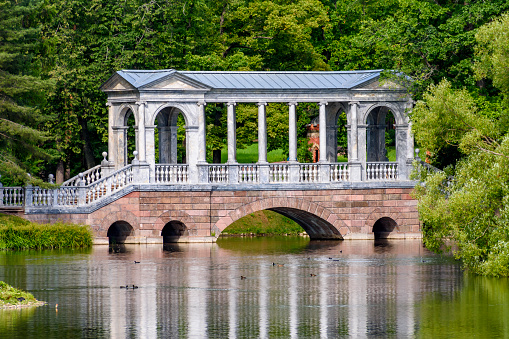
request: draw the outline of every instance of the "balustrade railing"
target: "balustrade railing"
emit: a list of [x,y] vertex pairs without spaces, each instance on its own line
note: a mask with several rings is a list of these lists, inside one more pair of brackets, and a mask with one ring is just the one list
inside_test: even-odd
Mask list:
[[113,173],[109,176],[98,181],[86,187],[85,196],[85,203],[89,204],[105,196],[107,196],[119,190],[132,183],[133,179],[133,172],[132,165],[129,165]]
[[389,180],[389,181],[398,179],[398,164],[395,162],[366,162],[366,181],[385,180]]
[[319,180],[319,165],[315,164],[300,164],[299,176],[300,182],[308,183],[311,182],[318,182]]
[[[83,175],[83,179],[85,182],[85,186],[87,186],[101,179],[101,165],[98,165],[92,168],[91,168],[86,171],[81,173]],[[79,186],[82,179],[79,175],[78,175],[62,183],[61,187],[72,186]]]
[[34,206],[39,207],[52,206],[53,204],[53,192],[56,190],[50,189],[46,189],[38,187],[34,187],[32,191],[32,200],[31,205]]
[[1,197],[0,202],[0,206],[5,207],[22,207],[24,204],[24,187],[0,187],[0,191]]
[[334,164],[330,164],[330,178],[331,182],[338,182],[349,181],[350,179],[350,172],[347,163],[338,163]]
[[155,179],[156,183],[160,183],[165,184],[169,183],[174,184],[183,184],[188,182],[189,176],[188,165],[180,164],[156,164],[155,169]]
[[227,183],[228,181],[229,174],[228,165],[210,165],[208,169],[208,182],[211,183]]
[[269,167],[269,182],[274,182],[278,183],[285,182],[289,182],[289,165],[287,164],[270,164]]
[[238,179],[239,183],[257,183],[259,180],[259,167],[256,165],[244,164],[242,164],[238,166]]
[[57,198],[57,202],[56,200],[57,205],[62,206],[77,206],[78,204],[78,187],[61,187],[56,190]]

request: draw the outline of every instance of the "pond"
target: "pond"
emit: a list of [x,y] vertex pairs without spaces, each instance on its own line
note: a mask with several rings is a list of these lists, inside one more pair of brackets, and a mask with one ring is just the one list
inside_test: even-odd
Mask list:
[[377,337],[400,338],[415,337],[420,338],[509,337],[509,288],[507,279],[492,279],[469,276],[461,272],[459,263],[450,257],[442,257],[429,253],[418,240],[366,241],[310,241],[302,237],[280,237],[276,238],[222,238],[215,244],[129,245],[112,248],[97,246],[85,251],[44,251],[0,252],[0,279],[18,288],[25,289],[49,304],[41,307],[16,310],[0,310],[0,337],[4,338],[226,338],[348,338]]

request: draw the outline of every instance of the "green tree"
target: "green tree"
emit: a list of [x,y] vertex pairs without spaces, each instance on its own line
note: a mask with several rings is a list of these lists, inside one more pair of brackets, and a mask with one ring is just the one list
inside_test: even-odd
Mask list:
[[41,162],[51,159],[51,152],[42,148],[43,144],[47,139],[47,135],[39,130],[48,118],[41,114],[40,107],[45,103],[45,95],[51,88],[51,82],[40,78],[40,66],[34,60],[40,50],[40,31],[36,23],[36,4],[30,1],[0,1],[0,172],[3,176],[2,181],[9,185],[17,185],[29,182],[41,184],[41,180],[35,177],[43,169]]
[[417,103],[412,115],[414,129],[417,141],[432,153],[446,145],[454,145],[463,154],[462,158],[446,171],[426,174],[421,173],[425,185],[416,187],[415,194],[419,201],[418,209],[423,226],[424,242],[429,249],[439,251],[454,245],[455,255],[462,260],[465,267],[475,273],[497,276],[509,276],[509,135],[503,122],[508,110],[508,89],[504,80],[498,78],[498,74],[491,72],[491,68],[503,70],[509,54],[509,44],[500,42],[507,33],[509,26],[509,15],[504,16],[481,28],[476,36],[479,61],[474,68],[478,79],[490,75],[500,91],[500,95],[481,97],[464,89],[454,89],[450,83],[444,80],[438,85],[432,86],[424,96],[424,100]]

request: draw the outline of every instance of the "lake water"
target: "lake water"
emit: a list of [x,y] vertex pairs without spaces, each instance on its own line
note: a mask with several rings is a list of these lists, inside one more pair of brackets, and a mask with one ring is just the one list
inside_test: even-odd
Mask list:
[[[375,337],[398,338],[509,338],[509,281],[505,279],[488,279],[463,274],[458,263],[451,258],[434,255],[425,250],[418,240],[398,240],[375,243],[371,241],[311,242],[306,238],[281,238],[239,238],[221,239],[215,244],[131,245],[110,249],[106,246],[97,246],[85,251],[46,251],[0,252],[0,279],[16,287],[27,290],[48,304],[42,307],[16,310],[0,310],[0,338],[327,338],[356,338]],[[119,287],[134,284],[140,288],[128,289]]]

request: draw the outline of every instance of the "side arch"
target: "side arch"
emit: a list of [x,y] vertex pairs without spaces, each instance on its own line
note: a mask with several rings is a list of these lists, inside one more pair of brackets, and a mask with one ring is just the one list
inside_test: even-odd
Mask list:
[[380,208],[376,208],[369,214],[365,222],[365,229],[369,231],[366,233],[371,233],[376,222],[382,219],[387,218],[392,219],[395,223],[394,227],[392,232],[400,233],[400,227],[403,221],[402,221],[400,213],[394,211],[386,212]]
[[190,126],[195,125],[195,124],[192,118],[193,116],[184,105],[177,103],[164,103],[156,108],[152,113],[150,117],[149,123],[153,125],[155,124],[155,120],[159,113],[166,108],[176,108],[179,112],[177,113],[181,113],[184,118],[186,126]]
[[295,221],[307,232],[311,239],[342,239],[344,235],[350,233],[349,227],[338,216],[328,209],[316,203],[307,200],[294,198],[281,197],[279,198],[271,198],[261,199],[241,206],[219,219],[212,228],[217,237],[227,227],[232,223],[241,218],[254,212],[262,210],[271,210],[281,214]]
[[138,120],[137,107],[134,106],[130,104],[124,103],[118,108],[116,116],[114,118],[115,126],[126,126],[127,122],[127,114],[129,110],[131,111],[135,120],[135,125],[138,125]]
[[407,122],[406,116],[405,114],[405,110],[401,107],[399,105],[387,102],[380,102],[373,104],[370,106],[363,112],[361,121],[358,123],[365,124],[366,125],[369,114],[375,109],[379,107],[386,107],[390,109],[394,116],[396,121],[396,124],[406,124]]
[[197,227],[195,222],[192,216],[183,211],[178,210],[169,210],[162,213],[156,220],[154,224],[154,230],[157,230],[160,234],[166,224],[172,221],[178,221],[184,224],[188,231],[190,236],[197,235]]

